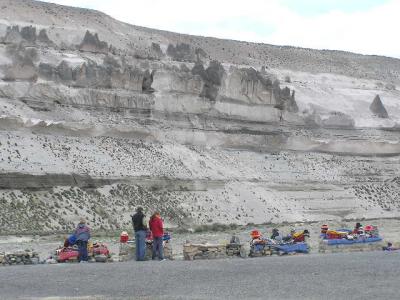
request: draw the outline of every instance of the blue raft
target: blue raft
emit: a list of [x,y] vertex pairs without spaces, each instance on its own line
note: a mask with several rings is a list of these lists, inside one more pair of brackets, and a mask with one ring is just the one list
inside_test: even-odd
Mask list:
[[309,251],[309,246],[305,243],[296,243],[294,244],[288,244],[278,245],[274,245],[274,249],[275,248],[280,251],[287,254],[290,253],[308,253]]
[[382,241],[382,238],[380,237],[370,237],[368,238],[361,238],[352,240],[344,239],[334,239],[324,240],[324,242],[328,245],[339,245],[343,244],[347,245],[356,244],[361,244],[378,242]]
[[254,252],[256,253],[264,251],[265,247],[275,251],[276,252],[278,251],[284,254],[295,253],[309,253],[309,248],[308,244],[304,243],[297,243],[293,244],[257,244],[253,246]]

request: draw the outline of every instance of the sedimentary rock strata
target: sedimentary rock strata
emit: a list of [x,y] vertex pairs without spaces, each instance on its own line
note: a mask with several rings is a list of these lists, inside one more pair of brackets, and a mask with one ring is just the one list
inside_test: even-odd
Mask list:
[[[398,78],[400,63],[396,59],[339,52],[274,46],[175,34],[123,24],[99,12],[62,7],[47,3],[16,0],[0,0],[5,8],[0,11],[0,200],[0,230],[7,233],[69,231],[81,215],[86,217],[94,229],[111,230],[130,227],[130,215],[137,205],[145,206],[147,214],[159,209],[169,226],[191,227],[211,223],[237,224],[384,217],[397,217],[399,213],[398,200],[392,197],[397,190],[394,178],[400,169]],[[370,107],[371,99],[379,93],[386,104]],[[384,115],[383,108],[391,118],[375,118]]]

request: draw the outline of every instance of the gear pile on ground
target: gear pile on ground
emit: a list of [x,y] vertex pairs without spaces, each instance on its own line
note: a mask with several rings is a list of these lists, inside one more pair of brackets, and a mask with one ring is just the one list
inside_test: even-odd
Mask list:
[[0,253],[0,265],[29,265],[38,264],[40,261],[39,254],[32,250],[27,250],[29,249],[22,251],[18,251],[11,253]]
[[377,226],[372,225],[368,225],[364,227],[359,223],[355,223],[357,224],[353,230],[349,229],[339,229],[335,230],[329,229],[328,225],[324,225],[321,227],[321,231],[319,248],[319,252],[323,253],[330,252],[364,251],[369,251],[378,250],[382,249],[382,238],[379,233]]
[[274,229],[270,238],[263,237],[260,231],[254,229],[250,234],[252,239],[250,242],[250,251],[249,256],[252,257],[269,256],[275,254],[281,255],[302,253],[304,254],[309,253],[309,246],[306,242],[306,239],[310,237],[308,229],[300,231],[291,230],[290,234],[285,236],[281,236],[278,229]]
[[241,244],[239,238],[233,235],[229,244],[211,244],[207,243],[201,244],[192,243],[188,241],[183,245],[183,251],[184,259],[187,260],[213,259],[233,257],[246,257],[245,249],[243,244]]
[[[111,254],[106,244],[102,243],[94,242],[96,243],[88,243],[88,249],[89,261],[94,262],[111,262]],[[54,260],[59,263],[68,262],[78,262],[78,258],[79,254],[77,245],[72,245],[74,246],[70,246],[64,247],[65,246],[60,247],[53,252],[49,260]]]

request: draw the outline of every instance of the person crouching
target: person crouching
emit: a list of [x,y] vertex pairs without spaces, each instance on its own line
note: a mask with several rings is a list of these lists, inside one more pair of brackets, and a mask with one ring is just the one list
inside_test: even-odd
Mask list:
[[80,262],[87,262],[88,260],[88,249],[87,251],[88,242],[90,238],[90,229],[86,224],[85,218],[84,220],[82,217],[74,233],[74,235],[76,238],[76,244],[78,245],[78,249],[79,253],[78,260]]
[[153,244],[152,259],[154,260],[158,257],[159,260],[164,260],[163,251],[163,234],[164,236],[163,222],[162,220],[159,212],[155,212],[150,219],[149,223],[149,227],[152,233],[153,239]]

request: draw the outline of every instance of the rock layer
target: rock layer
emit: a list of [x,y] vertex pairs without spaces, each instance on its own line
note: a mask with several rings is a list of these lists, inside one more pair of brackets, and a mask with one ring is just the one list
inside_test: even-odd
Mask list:
[[[70,231],[82,215],[94,229],[109,230],[130,228],[130,215],[138,204],[149,212],[159,209],[169,226],[193,226],[213,223],[236,224],[384,217],[399,217],[400,205],[393,195],[398,191],[397,181],[392,177],[400,171],[400,147],[396,115],[400,115],[397,97],[399,60],[339,52],[273,46],[182,35],[123,24],[98,12],[23,0],[0,0],[0,169],[0,230],[5,233]],[[369,110],[370,99],[378,90],[384,93],[387,112],[392,116],[390,120],[373,119]]]

